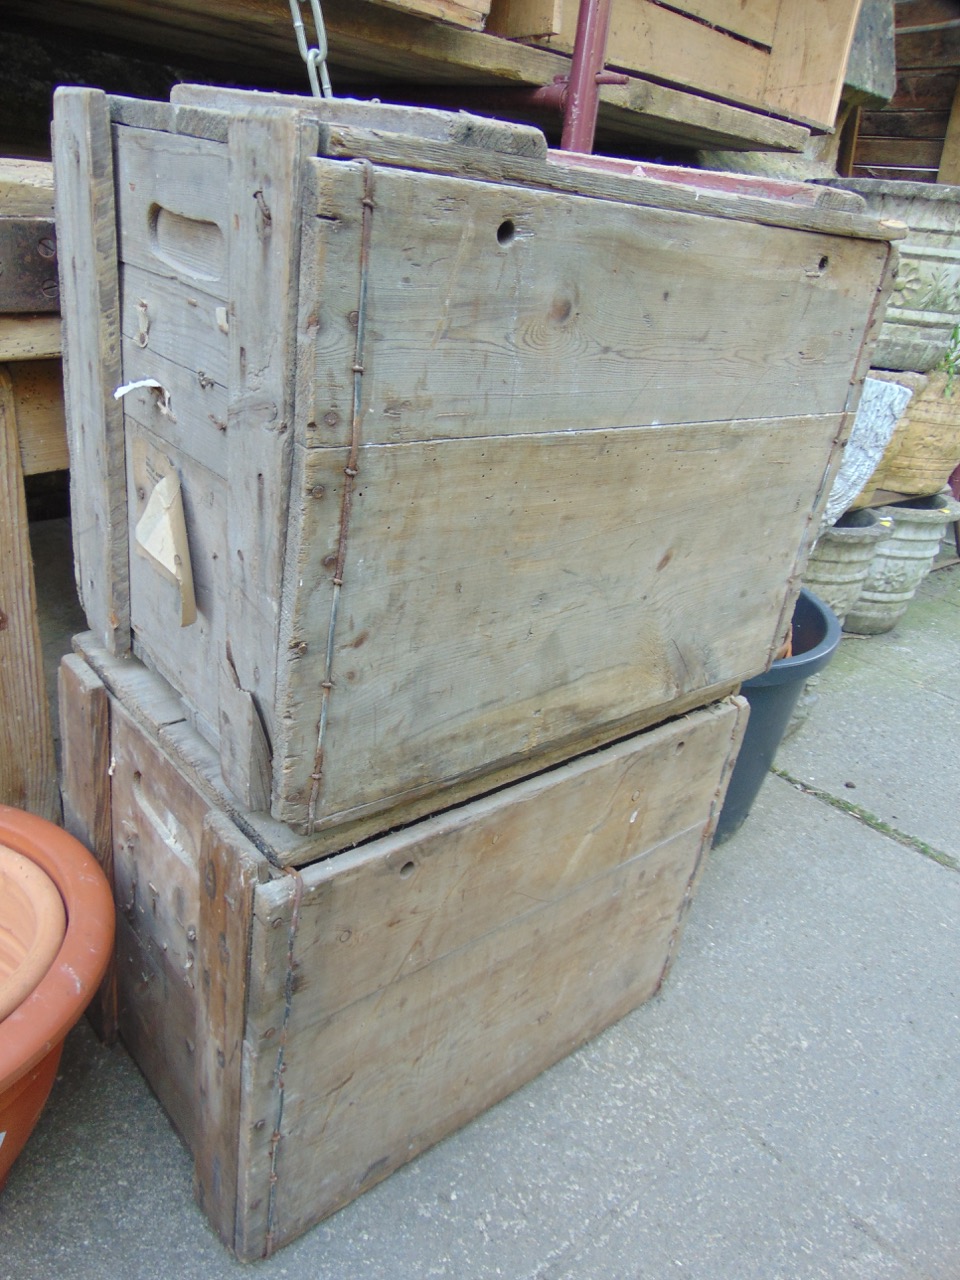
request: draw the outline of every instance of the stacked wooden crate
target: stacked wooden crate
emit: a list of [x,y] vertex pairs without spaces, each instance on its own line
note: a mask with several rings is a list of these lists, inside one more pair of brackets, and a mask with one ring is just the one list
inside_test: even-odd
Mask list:
[[723,188],[579,166],[549,154],[537,131],[459,115],[181,87],[169,105],[106,98],[91,90],[60,91],[55,126],[78,576],[91,628],[62,670],[66,812],[113,867],[120,911],[120,1029],[196,1155],[199,1193],[222,1237],[244,1258],[270,1252],[653,993],[673,955],[743,725],[738,683],[768,665],[788,624],[803,558],[855,407],[895,256],[890,230],[862,216],[858,199],[818,189]]

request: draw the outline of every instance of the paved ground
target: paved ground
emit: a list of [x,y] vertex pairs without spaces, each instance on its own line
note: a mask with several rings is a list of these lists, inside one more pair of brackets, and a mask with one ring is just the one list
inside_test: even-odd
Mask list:
[[[934,573],[896,632],[869,640],[847,639],[820,682],[807,724],[785,744],[747,824],[712,856],[671,976],[661,996],[253,1271],[267,1278],[524,1280],[955,1280],[960,1273],[960,809],[960,567]],[[191,1200],[191,1161],[123,1049],[103,1050],[83,1026],[72,1035],[52,1101],[0,1200],[0,1280],[171,1280],[217,1280],[250,1271],[224,1253]]]

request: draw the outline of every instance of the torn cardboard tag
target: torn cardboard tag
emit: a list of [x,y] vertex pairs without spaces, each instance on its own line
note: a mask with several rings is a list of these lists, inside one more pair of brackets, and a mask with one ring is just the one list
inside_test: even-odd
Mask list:
[[161,573],[178,587],[180,599],[181,628],[196,622],[197,612],[179,476],[170,472],[157,483],[136,526],[135,535],[138,551],[149,559]]

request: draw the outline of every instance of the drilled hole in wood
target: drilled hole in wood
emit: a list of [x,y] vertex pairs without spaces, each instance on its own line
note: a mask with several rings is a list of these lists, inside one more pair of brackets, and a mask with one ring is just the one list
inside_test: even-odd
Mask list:
[[823,255],[820,259],[818,265],[818,269],[822,272],[826,269],[829,264],[829,258],[827,255]]
[[509,219],[505,219],[500,225],[497,230],[497,240],[501,246],[509,245],[514,240],[516,233],[516,227],[514,222]]
[[416,868],[414,861],[408,861],[401,866],[399,874],[402,878],[407,878],[413,874]]

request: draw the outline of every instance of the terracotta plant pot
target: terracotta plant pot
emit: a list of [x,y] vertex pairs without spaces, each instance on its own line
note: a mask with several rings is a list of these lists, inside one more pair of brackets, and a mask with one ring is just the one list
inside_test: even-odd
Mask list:
[[[35,1125],[52,1086],[66,1034],[80,1018],[104,974],[112,950],[114,933],[114,908],[110,887],[96,861],[79,842],[51,822],[0,804],[0,844],[37,868],[43,876],[20,875],[15,892],[30,894],[40,884],[39,894],[49,899],[49,888],[42,882],[51,881],[64,908],[65,930],[50,962],[36,966],[43,970],[32,989],[0,1023],[0,1188]],[[43,928],[34,931],[28,926],[17,926],[19,944],[6,937],[9,947],[21,946],[27,953]],[[12,883],[19,871],[9,871],[15,860],[4,860]],[[23,907],[26,914],[42,915],[40,906]]]

